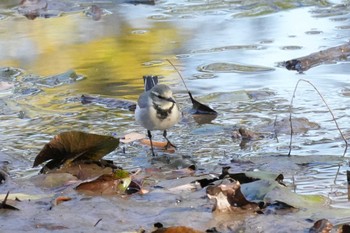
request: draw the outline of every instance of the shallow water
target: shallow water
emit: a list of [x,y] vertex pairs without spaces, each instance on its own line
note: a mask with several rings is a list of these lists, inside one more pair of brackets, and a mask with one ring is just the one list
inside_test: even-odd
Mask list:
[[[0,143],[2,151],[23,162],[12,166],[10,173],[13,178],[33,176],[38,170],[30,167],[39,150],[55,135],[65,130],[75,130],[120,136],[130,132],[145,132],[142,128],[135,124],[132,112],[93,105],[82,105],[79,98],[83,94],[131,100],[135,101],[143,88],[142,76],[149,74],[164,76],[160,82],[170,84],[182,109],[186,111],[190,106],[186,90],[177,74],[166,60],[171,58],[185,78],[187,85],[196,99],[213,107],[220,115],[210,124],[198,125],[187,113],[181,122],[169,131],[169,137],[178,148],[168,164],[160,159],[150,159],[147,148],[136,144],[124,145],[126,153],[120,148],[107,156],[126,169],[145,168],[157,163],[170,168],[176,168],[196,163],[198,167],[211,171],[219,171],[218,165],[230,165],[231,159],[241,158],[250,159],[257,162],[246,170],[259,169],[284,173],[288,181],[296,183],[296,192],[306,194],[320,194],[331,197],[333,206],[348,208],[345,173],[347,165],[341,166],[336,186],[333,182],[344,148],[344,144],[327,109],[311,86],[302,82],[295,95],[293,117],[304,117],[320,125],[319,129],[294,136],[292,155],[306,156],[311,163],[304,168],[291,169],[288,163],[275,164],[270,155],[287,155],[290,135],[278,135],[278,140],[267,138],[251,143],[242,150],[238,141],[231,139],[232,130],[240,126],[259,131],[262,127],[288,115],[290,102],[296,82],[301,78],[309,80],[317,87],[331,107],[341,129],[347,132],[350,105],[348,92],[349,88],[349,65],[346,61],[314,67],[301,75],[277,66],[278,62],[295,58],[347,42],[349,37],[349,14],[344,6],[337,6],[336,0],[329,4],[319,5],[312,1],[295,1],[289,6],[281,6],[270,0],[257,5],[255,1],[169,1],[158,1],[155,6],[141,4],[137,5],[104,1],[100,5],[109,12],[96,22],[81,12],[92,4],[87,1],[72,3],[64,9],[73,9],[60,17],[28,19],[16,12],[12,1],[2,2],[0,14],[0,67],[18,67],[18,76],[0,80],[12,83],[15,87],[4,90],[0,89],[0,97],[7,105],[0,117]],[[43,82],[39,80],[72,70],[80,76],[75,81],[65,78],[57,83]],[[155,133],[155,139],[161,139],[161,133]],[[149,222],[156,221],[157,217],[150,217]],[[266,155],[267,160],[259,162]],[[158,220],[166,219],[166,214]]]

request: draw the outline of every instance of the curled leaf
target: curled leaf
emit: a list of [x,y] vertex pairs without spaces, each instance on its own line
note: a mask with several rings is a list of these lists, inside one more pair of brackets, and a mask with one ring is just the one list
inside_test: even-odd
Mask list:
[[47,144],[44,147],[36,157],[33,166],[34,167],[44,162],[50,161],[44,166],[49,169],[57,168],[67,162],[71,162],[79,160],[86,160],[99,161],[102,157],[111,152],[119,145],[119,139],[115,138],[111,136],[107,136],[87,133],[76,131],[71,131],[67,132],[64,132],[57,135]]
[[69,201],[73,198],[66,196],[59,196],[53,200],[53,205],[56,206],[63,202],[68,201]]

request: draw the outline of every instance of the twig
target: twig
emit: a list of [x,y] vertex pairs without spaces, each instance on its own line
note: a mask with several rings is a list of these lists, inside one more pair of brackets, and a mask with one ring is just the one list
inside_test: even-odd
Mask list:
[[277,127],[276,129],[277,123],[277,115],[275,116],[274,127],[274,137],[276,140],[278,144],[279,142],[279,141],[277,133]]
[[[311,83],[310,81],[303,79],[299,79],[296,85],[294,90],[293,95],[290,106],[289,107],[290,116],[289,117],[291,131],[290,140],[289,151],[288,156],[292,155],[291,154],[292,146],[293,124],[292,126],[292,113],[293,99],[294,101],[296,91],[298,86],[301,81],[305,82],[311,85],[318,94],[330,113],[335,124],[337,129],[339,132],[345,144],[345,148],[343,153],[342,158],[344,158],[347,152],[348,144],[348,143],[340,128],[334,115],[332,111],[322,95],[316,87],[316,86]],[[336,180],[340,170],[340,164],[334,180],[334,183],[336,183]]]
[[298,86],[301,81],[305,82],[311,85],[318,94],[330,113],[335,124],[337,129],[339,132],[345,144],[345,148],[342,157],[345,157],[347,151],[348,145],[348,143],[339,126],[332,111],[322,95],[316,87],[316,86],[311,83],[310,81],[303,79],[299,79],[296,85],[294,90],[293,95],[290,106],[289,107],[290,116],[289,116],[291,132],[290,143],[288,156],[292,155],[291,154],[292,146],[292,137],[293,133],[292,120],[292,113],[293,99],[294,101],[296,91]]
[[165,60],[174,68],[174,69],[178,74],[182,81],[188,93],[190,94],[190,93],[189,89],[188,89],[183,77],[182,76],[181,74],[174,64],[168,59]]
[[101,217],[95,224],[94,227],[96,227],[99,223],[100,221],[101,223],[102,219]]

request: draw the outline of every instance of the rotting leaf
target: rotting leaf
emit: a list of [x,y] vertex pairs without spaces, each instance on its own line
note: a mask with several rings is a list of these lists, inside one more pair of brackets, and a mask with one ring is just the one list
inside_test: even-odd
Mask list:
[[280,184],[286,187],[286,184],[283,183],[284,178],[283,174],[279,174],[276,178],[275,181],[276,181]]
[[284,214],[288,214],[294,211],[297,211],[298,209],[284,202],[278,201],[276,201],[272,203],[260,203],[260,208],[262,209],[261,213],[266,214],[280,214],[278,215]]
[[77,177],[70,173],[62,171],[63,172],[55,172],[46,174],[42,174],[32,177],[31,180],[36,186],[47,188],[54,188],[63,186],[67,184],[68,183],[75,182],[77,181]]
[[[175,152],[175,148],[173,146],[169,145],[168,144],[167,142],[163,142],[155,141],[152,140],[153,149],[154,148],[158,148],[162,149],[166,152],[169,153],[173,153]],[[145,138],[140,140],[140,143],[144,145],[151,146],[150,140]]]
[[54,207],[55,206],[56,206],[63,202],[69,201],[73,198],[66,196],[59,196],[55,198],[52,203]]
[[91,5],[93,6],[89,7],[87,11],[85,12],[86,16],[90,17],[94,20],[96,21],[100,20],[103,14],[103,9],[96,5]]
[[80,184],[76,187],[76,190],[86,192],[90,194],[101,195],[124,194],[134,193],[134,191],[127,192],[129,187],[132,186],[133,191],[137,189],[136,193],[141,190],[136,188],[140,186],[132,182],[132,177],[129,175],[128,177],[126,171],[118,171],[120,172],[109,174],[104,174],[93,180],[84,182]]
[[118,191],[118,187],[120,180],[114,178],[113,175],[104,174],[99,177],[98,178],[91,181],[84,182],[80,184],[76,187],[76,190],[86,192],[90,194],[102,195],[103,194],[107,195],[114,194]]
[[205,178],[195,181],[199,183],[202,188],[203,188],[209,185],[218,180],[221,180],[226,178],[230,178],[240,182],[241,184],[248,183],[255,181],[260,179],[261,178],[251,177],[252,173],[249,174],[251,175],[247,175],[247,173],[229,173],[230,166],[227,167],[223,167],[222,169],[222,173],[217,177],[212,178],[212,179]]
[[151,232],[154,233],[201,233],[203,232],[189,227],[184,226],[180,226],[164,227],[163,224],[158,222],[154,224],[154,227],[158,229],[155,230]]
[[208,186],[206,191],[209,198],[215,200],[214,206],[213,207],[213,211],[224,212],[233,212],[239,210],[256,211],[260,209],[258,204],[253,202],[248,201],[242,193],[240,189],[240,182],[230,179],[226,179],[221,182],[215,185]]
[[326,219],[321,219],[317,221],[316,221],[312,227],[310,228],[309,233],[330,233],[332,231],[333,225],[333,224]]
[[58,174],[64,173],[67,173],[72,175],[81,180],[86,180],[95,178],[104,174],[111,174],[115,168],[114,166],[110,166],[105,164],[105,163],[101,164],[93,162],[89,163],[88,163],[84,161],[84,163],[77,163],[71,164],[68,166],[64,166],[59,169],[51,171],[47,174],[46,175],[52,174],[52,180],[57,174],[58,178],[62,177]]
[[19,5],[18,9],[19,13],[23,15],[29,19],[32,20],[39,16],[44,12],[47,10],[48,4],[47,0],[22,0]]
[[336,233],[346,233],[350,232],[350,225],[349,224],[345,224],[343,225],[338,228],[338,232]]
[[33,166],[34,167],[44,162],[49,161],[45,166],[45,168],[50,169],[57,168],[64,164],[68,162],[88,160],[89,161],[100,161],[102,157],[111,152],[119,145],[119,139],[109,136],[100,135],[87,133],[76,131],[70,131],[68,132],[64,132],[57,135],[48,143],[44,147],[36,157]]
[[9,191],[8,191],[4,199],[0,205],[0,209],[13,210],[19,210],[19,209],[13,206],[6,203],[9,195]]

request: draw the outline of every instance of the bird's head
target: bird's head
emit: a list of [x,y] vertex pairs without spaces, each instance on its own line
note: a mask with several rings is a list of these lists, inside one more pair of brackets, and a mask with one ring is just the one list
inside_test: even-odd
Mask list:
[[158,105],[162,108],[167,108],[172,106],[176,102],[172,94],[172,90],[169,87],[169,86],[163,84],[159,84],[155,86],[150,90],[150,96],[153,102]]

